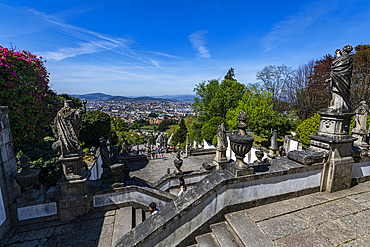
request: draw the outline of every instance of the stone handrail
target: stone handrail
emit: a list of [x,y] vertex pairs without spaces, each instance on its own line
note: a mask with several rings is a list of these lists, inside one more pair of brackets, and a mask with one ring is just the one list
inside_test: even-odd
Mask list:
[[114,205],[124,205],[132,203],[140,204],[144,206],[148,206],[151,202],[155,202],[158,206],[163,207],[169,202],[177,197],[167,192],[158,190],[153,188],[146,187],[132,186],[126,186],[128,187],[115,188],[114,190],[104,191],[96,193],[93,197],[93,205],[95,208],[99,208]]
[[257,172],[253,175],[242,177],[234,177],[230,172],[223,170],[213,172],[189,189],[185,194],[166,204],[164,208],[159,208],[159,212],[120,238],[115,247],[132,246],[175,246],[183,244],[189,244],[183,242],[208,222],[219,213],[231,207],[236,207],[247,204],[253,205],[258,200],[277,197],[289,196],[319,191],[321,175],[323,165],[321,164],[308,167],[289,161],[284,157],[282,162],[277,162],[277,164],[269,164],[268,172]]

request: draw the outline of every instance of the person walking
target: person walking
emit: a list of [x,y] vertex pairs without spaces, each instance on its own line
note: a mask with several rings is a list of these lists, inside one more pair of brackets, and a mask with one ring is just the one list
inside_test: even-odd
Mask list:
[[180,190],[178,194],[178,196],[182,195],[187,189],[187,187],[186,187],[184,178],[181,176],[179,178],[180,186]]

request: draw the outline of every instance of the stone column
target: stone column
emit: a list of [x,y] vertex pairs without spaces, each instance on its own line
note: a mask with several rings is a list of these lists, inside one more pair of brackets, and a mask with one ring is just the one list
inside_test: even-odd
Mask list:
[[9,111],[8,107],[0,107],[0,239],[2,239],[6,233],[10,230],[12,226],[11,221],[11,215],[10,205],[16,200],[20,193],[20,188],[13,177],[17,172],[17,168],[15,156],[14,152],[11,132],[8,114]]
[[186,149],[186,157],[189,157],[190,155],[191,145],[190,144],[189,133],[187,133]]

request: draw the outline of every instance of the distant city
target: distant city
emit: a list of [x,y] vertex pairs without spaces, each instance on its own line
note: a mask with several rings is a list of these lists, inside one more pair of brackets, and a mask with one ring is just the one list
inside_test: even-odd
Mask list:
[[182,117],[193,115],[195,115],[192,108],[193,101],[193,95],[179,95],[169,96],[169,95],[153,97],[145,96],[133,98],[121,96],[115,96],[99,93],[91,93],[93,94],[77,95],[71,95],[73,96],[87,101],[87,110],[100,110],[116,118],[120,118],[127,123],[130,124],[137,120],[144,120],[149,121],[149,124],[160,124],[165,119],[171,119],[178,120]]

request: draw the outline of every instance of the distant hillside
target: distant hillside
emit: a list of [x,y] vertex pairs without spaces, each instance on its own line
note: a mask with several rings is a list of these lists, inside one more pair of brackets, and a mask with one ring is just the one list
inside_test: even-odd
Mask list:
[[81,99],[94,100],[106,100],[113,97],[112,95],[108,95],[103,93],[89,93],[91,94],[75,95],[71,94],[72,97],[76,97]]
[[159,98],[166,99],[170,99],[174,101],[192,102],[194,102],[194,95],[186,94],[182,94],[184,95],[170,95],[156,96]]
[[165,101],[186,102],[194,102],[193,95],[176,95],[152,96],[128,97],[122,96],[115,96],[109,95],[102,93],[89,93],[91,94],[76,95],[72,94],[71,96],[86,100],[99,100],[120,101]]
[[130,100],[132,99],[127,97],[121,96],[112,96],[106,100],[113,101],[125,101]]

